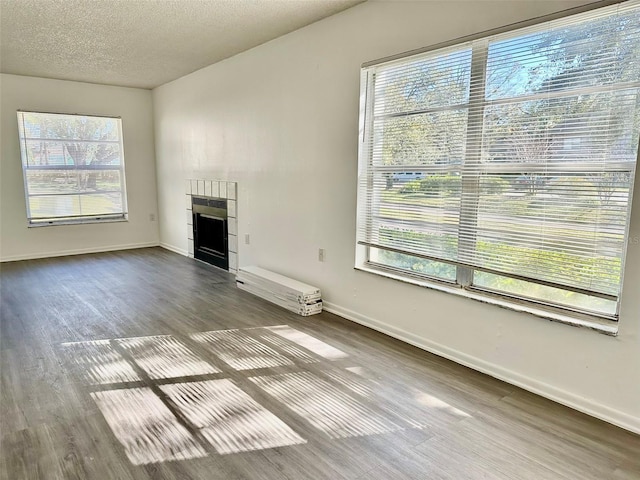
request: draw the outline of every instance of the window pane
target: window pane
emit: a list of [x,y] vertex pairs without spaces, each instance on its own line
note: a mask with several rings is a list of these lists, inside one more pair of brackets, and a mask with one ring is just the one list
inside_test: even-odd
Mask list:
[[78,172],[75,170],[42,170],[30,169],[25,172],[28,186],[29,195],[40,194],[57,194],[78,193],[79,189],[78,184]]
[[32,112],[20,112],[21,116],[20,126],[24,133],[24,138],[29,139],[90,141],[119,143],[119,119],[114,118]]
[[638,88],[611,92],[604,92],[553,99],[543,99],[489,106],[485,110],[483,145],[484,161],[505,163],[540,164],[590,162],[616,163],[636,161],[640,118],[636,113],[640,99]]
[[29,197],[29,203],[31,218],[36,219],[47,219],[59,217],[76,217],[82,214],[80,204],[79,195],[62,195],[54,196],[51,195],[47,196],[41,196]]
[[66,219],[74,217],[87,216],[94,217],[102,215],[117,214],[122,212],[122,197],[119,192],[108,194],[70,195],[53,195],[33,196],[29,198],[29,203],[32,219],[52,219],[60,217]]
[[442,165],[461,164],[463,160],[465,141],[467,113],[466,108],[457,110],[447,110],[434,113],[395,117],[375,121],[372,154],[374,165]]
[[120,144],[111,142],[105,143],[91,141],[87,142],[73,139],[65,141],[44,141],[35,139],[22,141],[22,146],[26,151],[26,157],[24,161],[30,166],[83,166],[112,165],[116,166],[122,164]]
[[24,162],[30,166],[56,166],[73,165],[73,158],[68,154],[64,143],[60,142],[43,141],[36,139],[22,141],[23,146],[26,150],[27,156]]
[[120,135],[120,119],[113,118],[30,112],[18,112],[19,134],[27,197],[30,209],[30,219],[45,220],[50,223],[60,220],[91,218],[102,215],[125,214],[126,208],[124,190],[122,147]]
[[371,228],[369,238],[373,244],[403,249],[410,252],[451,259],[455,259],[457,255],[457,235],[461,188],[461,182],[459,174],[427,174],[423,172],[400,172],[376,174],[374,178],[374,195],[370,200],[371,210]]
[[78,173],[80,189],[84,193],[90,193],[119,191],[121,186],[120,179],[120,171],[116,170],[80,170]]
[[78,170],[74,169],[56,170],[49,170],[30,169],[25,172],[30,196],[42,194],[92,193],[103,192],[112,192],[121,190],[121,172],[118,170]]
[[377,99],[384,99],[375,103],[374,114],[380,116],[446,106],[463,104],[468,101],[471,66],[471,48],[459,48],[454,51],[449,51],[437,55],[429,54],[425,57],[416,59],[409,63],[403,63],[377,69],[375,76],[375,95]]
[[626,174],[596,173],[567,174],[555,176],[523,173],[519,175],[483,176],[481,182],[483,193],[478,208],[475,251],[470,263],[494,270],[526,276],[536,279],[617,295],[619,291],[621,278],[621,263],[625,242],[630,176]]
[[121,172],[118,170],[106,170],[97,172],[96,177],[96,191],[120,191],[122,185]]
[[427,276],[454,282],[456,278],[456,267],[450,264],[419,258],[406,254],[391,252],[374,248],[370,248],[370,260],[371,262],[403,270],[413,274]]
[[555,92],[600,85],[637,81],[640,68],[640,47],[638,25],[640,21],[640,12],[636,9],[623,9],[622,13],[594,19],[592,15],[586,20],[571,24],[565,19],[548,25],[549,29],[541,31],[539,26],[528,29],[532,33],[490,42],[487,66],[487,88],[486,97],[491,100],[544,92]]
[[81,204],[82,215],[86,215],[97,216],[107,214],[114,214],[122,212],[122,197],[120,193],[110,193],[108,194],[90,194],[81,196],[80,200]]
[[498,292],[502,292],[515,295],[521,297],[527,297],[532,299],[580,309],[601,314],[612,316],[616,314],[617,302],[600,298],[542,285],[484,272],[476,271],[474,275],[474,285]]

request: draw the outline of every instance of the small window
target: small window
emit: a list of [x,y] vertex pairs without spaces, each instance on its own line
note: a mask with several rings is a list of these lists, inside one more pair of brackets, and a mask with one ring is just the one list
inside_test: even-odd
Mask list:
[[590,12],[363,67],[362,78],[358,213],[358,265],[380,274],[417,279],[422,283],[446,283],[480,295],[570,314],[617,320],[622,286],[640,127],[640,2],[627,2]]
[[79,115],[57,114],[19,111],[18,122],[28,221],[30,226],[126,220],[127,212],[121,122],[120,118]]

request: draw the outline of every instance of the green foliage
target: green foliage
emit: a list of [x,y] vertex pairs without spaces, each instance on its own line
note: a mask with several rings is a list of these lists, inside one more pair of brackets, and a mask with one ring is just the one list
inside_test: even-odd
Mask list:
[[499,195],[503,193],[508,190],[510,186],[509,182],[501,178],[495,177],[486,177],[481,180],[480,186],[482,194],[489,195]]
[[451,195],[455,193],[459,193],[461,189],[461,181],[459,176],[448,174],[450,175],[432,175],[420,180],[420,192],[428,196],[440,196]]
[[[512,263],[510,270],[514,273],[529,269],[531,265],[536,265],[546,278],[566,278],[571,279],[590,278],[594,274],[604,282],[614,285],[619,284],[621,273],[621,259],[602,256],[596,257],[582,256],[564,252],[542,250],[529,247],[511,245],[494,241],[477,241],[476,248],[478,255],[488,268],[508,257]],[[603,301],[557,288],[547,287],[502,276],[479,272],[475,272],[475,283],[495,290],[594,309],[608,309],[611,302]],[[399,248],[408,244],[421,245],[430,245],[431,251],[438,251],[442,258],[453,259],[457,257],[457,239],[453,236],[438,236],[412,231],[401,231],[389,229],[380,229],[382,245]],[[456,267],[450,264],[425,259],[406,254],[380,250],[378,258],[380,263],[415,273],[453,281],[456,277]],[[610,294],[618,294],[612,290]]]
[[421,181],[419,180],[412,180],[414,181],[407,182],[400,188],[399,193],[404,194],[412,194],[420,192],[421,188]]
[[[381,243],[386,246],[395,247],[404,247],[408,244],[419,245],[431,245],[432,250],[438,250],[443,258],[455,258],[457,250],[457,239],[450,235],[435,235],[412,231],[381,228],[380,231]],[[380,250],[378,261],[383,264],[391,266],[412,272],[449,280],[454,280],[456,276],[456,267],[446,263],[429,260],[412,256],[412,255]]]
[[489,266],[494,262],[507,258],[516,264],[511,266],[511,272],[516,273],[522,269],[529,269],[531,265],[535,265],[539,271],[544,272],[544,278],[563,278],[570,279],[591,278],[595,271],[598,278],[615,284],[619,284],[621,273],[621,260],[617,258],[601,256],[582,256],[565,252],[544,250],[495,242],[477,241],[476,248],[479,257],[484,259]]
[[428,260],[394,252],[380,250],[378,261],[383,264],[391,266],[419,274],[452,281],[456,278],[456,267],[450,264]]

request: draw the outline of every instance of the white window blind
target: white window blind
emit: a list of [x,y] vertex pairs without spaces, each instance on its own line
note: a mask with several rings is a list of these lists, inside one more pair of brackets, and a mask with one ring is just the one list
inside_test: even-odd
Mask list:
[[120,118],[18,111],[19,136],[24,177],[28,221],[30,225],[47,225],[63,223],[76,223],[124,219],[127,215],[121,123]]
[[559,308],[616,318],[622,282],[640,126],[640,6],[633,1],[363,68],[357,241],[366,248],[368,265],[402,274],[440,279],[468,288],[502,294]]

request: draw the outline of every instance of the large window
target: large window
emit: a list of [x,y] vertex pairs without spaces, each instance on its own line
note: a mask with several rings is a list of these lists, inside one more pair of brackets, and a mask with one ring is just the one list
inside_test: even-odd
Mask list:
[[447,283],[480,293],[510,298],[557,310],[617,319],[623,274],[640,127],[640,3],[625,3],[362,68],[361,122],[358,211],[359,265],[378,272]]
[[19,111],[18,116],[19,133],[26,199],[28,221],[31,226],[120,220],[127,216],[121,124],[120,118],[28,112]]

